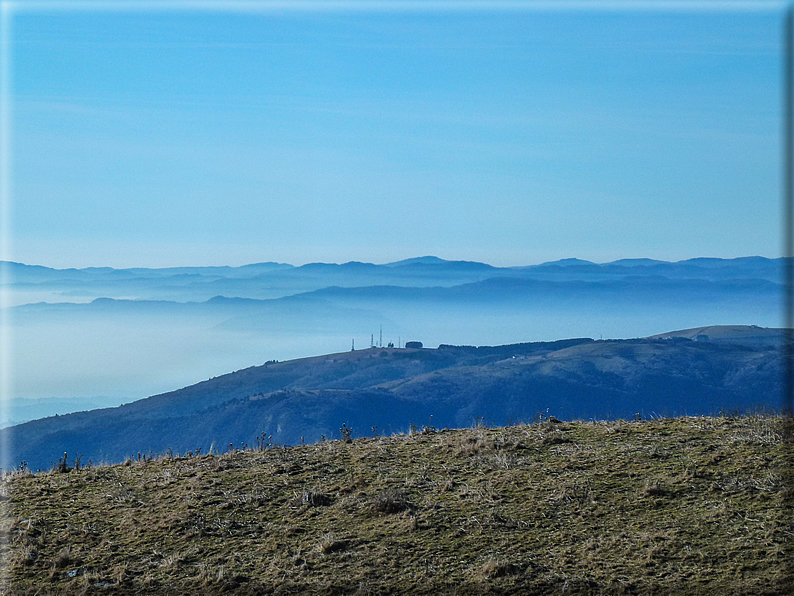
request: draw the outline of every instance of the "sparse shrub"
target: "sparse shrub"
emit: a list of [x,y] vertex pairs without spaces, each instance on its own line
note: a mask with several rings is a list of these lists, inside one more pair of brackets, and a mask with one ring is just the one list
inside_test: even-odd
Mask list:
[[480,575],[487,579],[490,579],[504,577],[521,573],[521,568],[515,564],[500,562],[490,559],[480,568]]
[[257,436],[256,439],[257,445],[256,449],[260,451],[265,450],[274,446],[272,439],[272,435],[268,435],[263,431],[262,434]]
[[345,443],[352,443],[352,429],[347,427],[345,423],[341,426],[340,431],[342,439]]
[[555,430],[545,435],[542,441],[542,444],[547,445],[555,445],[559,444],[568,443],[572,441],[567,437],[559,430]]
[[435,426],[432,425],[432,421],[433,415],[430,415],[429,421],[429,425],[423,425],[422,428],[422,434],[430,434],[435,432],[436,430]]
[[54,470],[59,473],[67,473],[71,472],[72,468],[68,466],[67,459],[67,454],[65,451],[63,457],[59,458],[58,463],[55,467]]
[[551,418],[549,414],[550,408],[547,408],[545,412],[537,412],[533,417],[533,423],[538,424],[542,423],[546,420],[548,422],[550,418]]
[[719,412],[719,416],[723,418],[733,419],[741,417],[741,409],[737,408],[732,408],[728,409],[723,406]]
[[660,480],[647,478],[645,481],[643,491],[643,495],[648,496],[660,496],[665,495],[667,491],[664,485]]
[[71,553],[71,548],[67,546],[61,549],[57,554],[53,560],[53,566],[57,569],[61,569],[71,564],[73,560]]
[[116,492],[114,496],[114,500],[118,503],[132,503],[136,501],[135,493],[130,489],[122,487]]
[[253,504],[255,506],[265,505],[271,501],[271,496],[264,492],[257,492],[253,493],[248,493],[234,496],[233,502],[228,503],[233,506],[234,504],[243,505]]
[[23,549],[21,560],[23,565],[27,566],[31,566],[35,563],[39,556],[38,552],[36,548],[29,545]]
[[23,460],[19,464],[19,465],[9,471],[5,471],[2,473],[2,477],[13,476],[27,475],[32,474],[29,468],[27,462]]
[[476,455],[482,451],[493,450],[495,445],[492,437],[478,430],[476,433],[464,435],[461,441],[461,445],[457,451],[458,455],[467,456]]
[[507,453],[495,453],[491,455],[480,456],[482,463],[485,465],[495,469],[509,470],[515,467],[518,460],[514,455]]
[[324,534],[318,545],[319,550],[324,554],[328,554],[344,550],[347,548],[347,542],[343,540],[336,540],[332,534]]
[[320,492],[310,490],[303,493],[301,499],[301,504],[314,507],[321,506],[327,506],[331,505],[332,501],[331,497]]
[[378,512],[385,513],[397,513],[405,510],[410,506],[404,494],[396,488],[389,488],[378,494],[375,500],[375,508]]

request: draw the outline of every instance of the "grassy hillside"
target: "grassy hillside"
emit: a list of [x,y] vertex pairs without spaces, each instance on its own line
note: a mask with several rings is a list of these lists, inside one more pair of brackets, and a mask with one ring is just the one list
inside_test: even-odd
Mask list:
[[120,407],[48,418],[0,431],[7,468],[25,460],[32,469],[48,470],[64,452],[84,454],[84,461],[117,463],[138,452],[158,454],[170,448],[175,452],[201,449],[205,454],[211,446],[253,444],[263,432],[280,444],[295,445],[338,437],[342,422],[354,429],[354,437],[369,436],[373,424],[388,434],[406,431],[411,424],[432,424],[454,428],[467,427],[480,418],[494,426],[529,420],[549,407],[562,420],[632,418],[638,412],[645,415],[708,415],[745,408],[780,408],[785,353],[781,349],[694,341],[653,339],[611,340],[572,339],[489,347],[441,346],[437,349],[366,349],[262,365],[223,375],[182,389],[141,400]]
[[777,417],[706,418],[690,417],[635,421],[561,423],[548,419],[532,425],[436,431],[428,428],[409,435],[340,440],[287,448],[269,446],[217,455],[190,455],[61,472],[7,475],[3,485],[4,586],[8,594],[354,593],[377,594],[491,593],[498,594],[785,594],[792,579],[792,442],[787,420]]

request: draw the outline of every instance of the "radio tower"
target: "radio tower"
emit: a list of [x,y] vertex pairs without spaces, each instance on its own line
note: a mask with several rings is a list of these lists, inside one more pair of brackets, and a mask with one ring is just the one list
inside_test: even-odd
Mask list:
[[383,348],[382,347],[382,324],[380,327],[379,343],[379,347]]

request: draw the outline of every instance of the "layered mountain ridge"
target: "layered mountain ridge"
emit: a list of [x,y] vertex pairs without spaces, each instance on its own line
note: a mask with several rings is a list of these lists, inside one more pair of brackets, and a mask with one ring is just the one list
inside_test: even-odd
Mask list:
[[341,425],[353,429],[354,436],[402,432],[423,426],[466,427],[476,424],[502,425],[530,420],[547,411],[562,419],[598,419],[709,414],[744,411],[750,408],[779,409],[784,355],[780,348],[790,335],[779,329],[709,327],[709,331],[722,341],[711,342],[701,333],[689,340],[690,330],[668,333],[664,337],[601,341],[585,338],[486,347],[442,345],[434,349],[371,348],[280,362],[270,362],[214,378],[184,388],[117,407],[43,419],[2,430],[12,462],[26,461],[29,467],[46,469],[66,452],[96,462],[114,462],[142,453],[226,450],[231,446],[252,445],[261,437],[282,445],[339,438]]

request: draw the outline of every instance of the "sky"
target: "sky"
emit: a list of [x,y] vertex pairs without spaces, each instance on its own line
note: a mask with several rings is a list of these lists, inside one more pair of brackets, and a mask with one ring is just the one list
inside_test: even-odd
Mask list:
[[454,1],[444,10],[386,8],[318,10],[26,10],[22,1],[6,24],[10,61],[11,151],[6,259],[55,267],[229,265],[268,261],[292,263],[363,261],[381,263],[430,254],[509,267],[575,256],[598,262],[635,257],[677,260],[695,257],[779,256],[781,251],[781,12],[777,10],[561,10],[456,8]]

